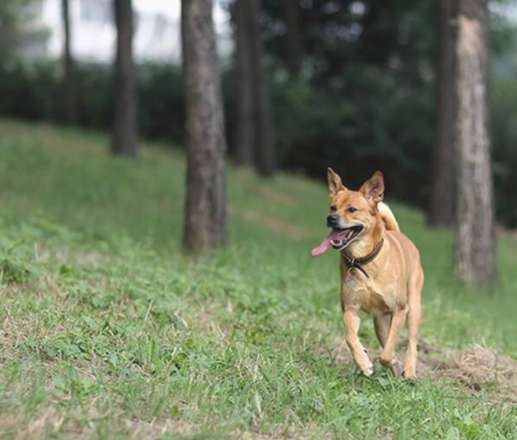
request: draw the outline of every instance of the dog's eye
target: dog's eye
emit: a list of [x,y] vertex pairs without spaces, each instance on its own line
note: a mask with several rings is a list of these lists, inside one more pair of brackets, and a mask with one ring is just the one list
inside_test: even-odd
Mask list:
[[337,211],[337,207],[335,205],[331,205],[330,208],[331,211],[333,212]]
[[358,210],[354,207],[349,207],[347,210],[348,212],[353,213],[357,211]]

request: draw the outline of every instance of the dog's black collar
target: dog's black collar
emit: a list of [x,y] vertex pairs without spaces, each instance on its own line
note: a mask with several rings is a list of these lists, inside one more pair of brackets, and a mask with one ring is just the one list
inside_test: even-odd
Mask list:
[[369,276],[362,266],[372,261],[380,252],[384,242],[382,238],[372,251],[371,253],[363,257],[357,258],[353,258],[348,255],[343,251],[345,266],[349,269],[355,268],[362,272],[368,279]]

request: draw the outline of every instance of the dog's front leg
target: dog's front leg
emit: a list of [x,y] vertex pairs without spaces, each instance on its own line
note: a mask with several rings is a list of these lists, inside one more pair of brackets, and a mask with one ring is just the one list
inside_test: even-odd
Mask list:
[[343,318],[346,334],[346,342],[352,354],[354,360],[357,366],[365,376],[370,376],[373,372],[373,366],[367,354],[367,351],[361,343],[358,337],[358,332],[360,323],[359,312],[358,308],[352,307],[345,307]]

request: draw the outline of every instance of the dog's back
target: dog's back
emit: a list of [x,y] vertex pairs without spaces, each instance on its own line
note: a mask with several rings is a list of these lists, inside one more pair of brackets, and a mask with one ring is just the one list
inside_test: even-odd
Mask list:
[[385,224],[386,230],[391,231],[395,231],[400,232],[400,228],[396,219],[393,213],[389,207],[385,203],[381,202],[378,205],[378,209],[382,219]]

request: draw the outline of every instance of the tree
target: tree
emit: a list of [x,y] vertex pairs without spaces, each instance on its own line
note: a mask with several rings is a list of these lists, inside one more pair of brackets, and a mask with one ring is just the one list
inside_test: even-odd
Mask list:
[[493,207],[493,185],[492,181],[487,83],[488,60],[487,37],[487,22],[488,14],[486,0],[459,0],[457,20],[458,32],[458,41],[456,46],[457,68],[456,88],[458,101],[457,114],[457,151],[458,155],[456,213],[456,266],[459,276],[466,281],[493,281],[496,275],[495,233]]
[[226,224],[225,177],[225,140],[221,84],[216,49],[215,34],[212,13],[213,5],[212,0],[182,0],[181,25],[184,75],[186,94],[187,167],[184,242],[184,249],[188,252],[196,252],[224,244],[227,237]]
[[71,24],[69,6],[69,0],[62,0],[62,16],[64,32],[63,60],[64,76],[64,99],[65,121],[70,124],[76,124],[78,121],[78,116],[77,95],[76,86],[75,63],[72,55],[71,46]]
[[131,0],[114,0],[114,14],[117,33],[117,38],[114,83],[115,102],[111,152],[116,155],[122,155],[134,158],[138,155],[137,103],[137,91],[135,65],[134,65],[132,44],[133,36],[133,13]]
[[253,166],[255,161],[254,158],[255,127],[254,118],[253,65],[250,29],[251,24],[250,15],[250,2],[247,0],[237,0],[233,8],[234,30],[236,49],[235,69],[237,86],[236,105],[235,144],[235,159],[238,165]]
[[436,67],[436,128],[433,163],[433,176],[429,209],[428,214],[428,222],[432,225],[438,225],[451,226],[454,222],[454,165],[455,161],[454,146],[456,95],[454,82],[455,78],[455,54],[457,38],[455,19],[457,12],[456,0],[438,0],[437,5],[437,15],[438,27],[437,31],[438,49]]
[[256,150],[257,158],[256,165],[258,173],[264,177],[271,176],[274,172],[276,168],[276,155],[274,141],[270,89],[265,64],[263,41],[260,26],[260,18],[262,13],[260,0],[247,0],[249,4],[250,23],[251,53],[254,90],[255,116],[256,124],[255,135]]
[[286,58],[289,71],[292,77],[298,77],[300,72],[303,58],[302,39],[300,27],[300,8],[298,0],[289,0],[283,2],[286,26],[286,32],[285,36],[286,40]]
[[237,80],[235,150],[235,157],[238,164],[245,165],[253,165],[259,174],[263,176],[269,176],[273,174],[276,168],[276,158],[273,129],[270,91],[264,58],[264,48],[260,22],[262,15],[260,0],[237,0],[232,10],[234,22],[236,47],[236,76]]

